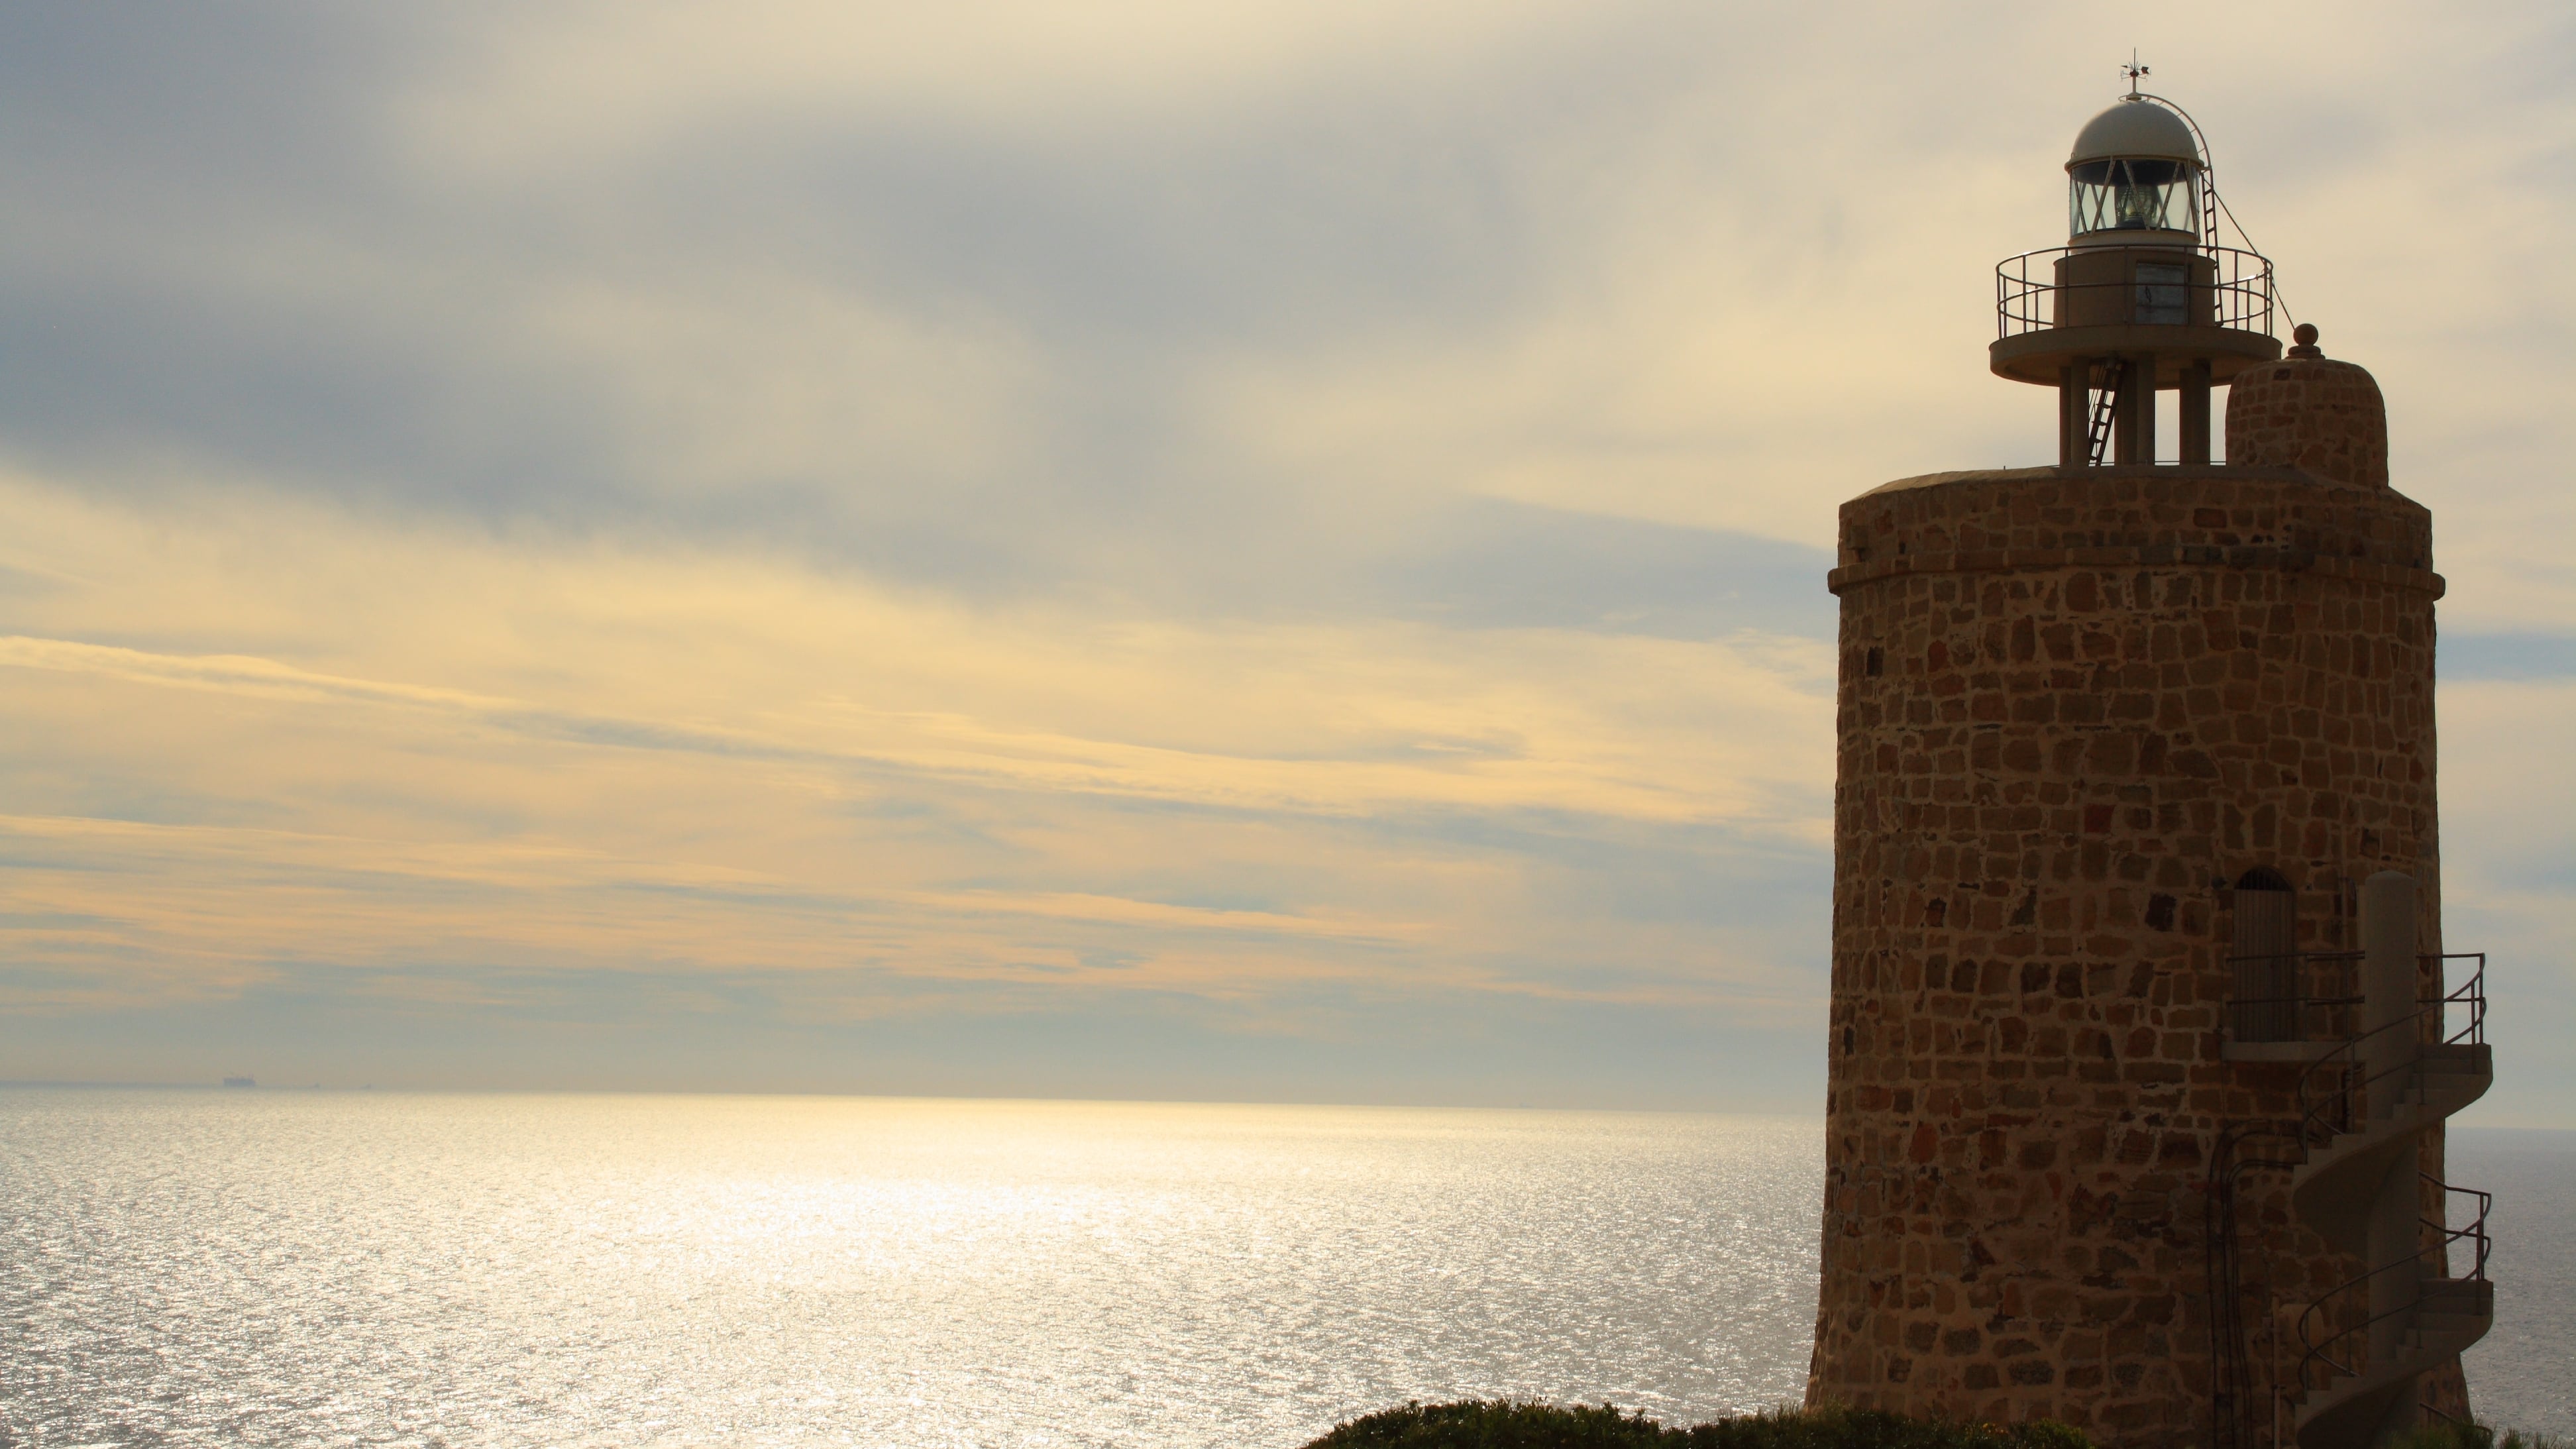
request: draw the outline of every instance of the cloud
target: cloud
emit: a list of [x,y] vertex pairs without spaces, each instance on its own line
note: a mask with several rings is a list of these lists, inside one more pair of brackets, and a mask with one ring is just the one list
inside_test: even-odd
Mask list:
[[2488,1033],[2499,1060],[2498,1087],[2473,1110],[2491,1126],[2563,1125],[2576,1076],[2562,1045],[2576,1016],[2576,966],[2571,966],[2565,944],[2576,934],[2576,779],[2548,758],[2563,736],[2564,711],[2576,706],[2576,683],[2563,676],[2537,679],[2473,679],[2444,683],[2440,695],[2443,821],[2441,874],[2445,950],[2487,953]]
[[171,656],[118,647],[18,636],[0,636],[0,666],[95,674],[134,682],[209,689],[284,700],[356,702],[484,712],[509,709],[509,702],[464,693],[317,674],[259,658],[243,656]]
[[[32,1022],[264,999],[280,982],[330,979],[348,1011],[426,990],[452,1013],[517,1011],[489,974],[630,973],[752,982],[807,977],[792,1016],[919,1019],[1029,1009],[1027,1001],[1135,997],[1183,1032],[1292,1029],[1379,1010],[1707,1012],[1738,1020],[1803,1019],[1817,995],[1803,929],[1817,902],[1816,722],[1830,708],[1822,643],[1743,627],[1625,634],[1585,616],[1559,623],[1335,617],[1258,624],[1032,608],[998,611],[723,550],[500,542],[469,529],[401,529],[278,499],[253,512],[222,487],[141,510],[22,480],[0,496],[37,531],[14,535],[9,566],[50,586],[13,597],[0,654],[8,689],[0,849],[31,910],[0,920],[12,1009]],[[68,624],[111,636],[152,623],[156,645],[66,637]],[[198,652],[207,637],[263,640],[272,653]]]
[[2545,634],[2446,633],[2439,638],[2439,673],[2445,681],[2561,679],[2576,676],[2576,637]]
[[2062,147],[2136,43],[2210,133],[2230,202],[2279,261],[2289,300],[2389,391],[2397,481],[2440,518],[2445,642],[2449,695],[2452,899],[2540,940],[2568,845],[2537,836],[2512,860],[2463,847],[2456,823],[2560,776],[2509,689],[2552,689],[2570,609],[2565,244],[2576,202],[2565,15],[2517,4],[2458,19],[2394,6],[2183,7],[2076,24],[2035,8],[1257,4],[1162,8],[557,5],[358,11],[280,3],[177,16],[113,3],[0,17],[0,180],[18,200],[0,225],[0,803],[13,870],[8,991],[61,1026],[167,1002],[328,1001],[344,1024],[405,991],[449,1001],[452,1048],[538,981],[771,981],[774,1011],[922,1022],[977,1001],[1207,1061],[1263,1021],[1328,1034],[1396,1000],[1537,1054],[1532,1002],[1589,1013],[1604,1042],[1662,1012],[1820,1029],[1833,508],[1889,476],[2038,460],[2051,444],[2044,397],[1985,374],[1994,261],[2056,240]]

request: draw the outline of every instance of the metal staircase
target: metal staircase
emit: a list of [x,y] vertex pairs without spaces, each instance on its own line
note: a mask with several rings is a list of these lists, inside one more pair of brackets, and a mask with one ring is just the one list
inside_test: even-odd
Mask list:
[[[2492,1083],[2492,1050],[2484,1041],[2483,956],[2426,958],[2444,970],[2452,959],[2475,962],[2466,984],[2376,1027],[2346,1037],[2312,1066],[2302,1079],[2300,1139],[2308,1151],[2291,1173],[2292,1210],[2335,1248],[2362,1258],[2366,1269],[2309,1304],[2297,1324],[2303,1354],[2293,1423],[2301,1449],[2365,1449],[2391,1427],[2405,1427],[2417,1407],[2422,1379],[2483,1336],[2493,1322],[2493,1288],[2487,1277],[2489,1193],[2450,1185],[2417,1167],[2423,1135],[2481,1096]],[[2439,1042],[2423,1042],[2455,1008],[2465,1010],[2468,1024]],[[2397,1037],[2396,1065],[2372,1066],[2372,1048]],[[2451,1227],[2449,1204],[2465,1199],[2471,1221]],[[2390,1214],[2391,1199],[2412,1199],[2413,1211]],[[2454,1246],[2464,1249],[2465,1263],[2452,1263]],[[2420,1206],[2429,1198],[2438,1215],[2426,1216]]]
[[[2303,1018],[2317,1007],[2344,1018],[2345,1030],[2302,1068],[2294,1154],[2289,1166],[2292,1212],[2334,1249],[2359,1259],[2364,1270],[2307,1304],[2296,1325],[2302,1360],[2288,1389],[2298,1449],[2362,1449],[2415,1424],[2425,1378],[2482,1337],[2493,1323],[2493,1287],[2487,1278],[2489,1193],[2453,1186],[2420,1169],[2424,1136],[2485,1093],[2492,1082],[2492,1051],[2484,1039],[2484,956],[2419,956],[2414,950],[2414,882],[2388,872],[2365,884],[2361,993],[2302,997],[2296,1009]],[[2471,963],[2465,984],[2425,1000],[2418,997],[2419,972],[2447,973],[2455,962]],[[2449,1220],[2456,1202],[2468,1223],[2454,1228]],[[2466,1018],[2457,1031],[2446,1030],[2455,1012]]]
[[[2372,1188],[2425,1133],[2482,1096],[2492,1083],[2492,1050],[2483,1040],[2483,954],[2425,959],[2475,961],[2469,983],[2379,1031],[2412,1029],[2456,1006],[2469,1009],[2471,1023],[2451,1039],[2419,1047],[2420,1055],[2400,1068],[2370,1074],[2352,1060],[2353,1054],[2374,1032],[2347,1037],[2313,1065],[2301,1083],[2302,1118],[2299,1137],[2308,1152],[2292,1176],[2293,1203],[2298,1215],[2341,1251],[2361,1252]],[[2382,1113],[2368,1111],[2368,1097],[2375,1092],[2388,1104]]]

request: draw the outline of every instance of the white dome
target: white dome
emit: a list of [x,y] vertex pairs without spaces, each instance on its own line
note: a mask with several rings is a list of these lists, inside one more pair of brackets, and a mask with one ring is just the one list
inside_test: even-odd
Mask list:
[[2067,164],[2114,158],[2151,158],[2178,161],[2197,166],[2201,162],[2190,126],[2175,112],[2143,99],[2125,98],[2089,121],[2078,134]]

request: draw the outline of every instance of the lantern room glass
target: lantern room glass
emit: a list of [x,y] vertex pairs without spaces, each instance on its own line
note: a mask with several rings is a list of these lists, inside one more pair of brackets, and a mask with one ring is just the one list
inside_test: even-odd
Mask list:
[[2162,159],[2117,158],[2078,163],[2070,168],[2070,237],[2107,231],[2154,230],[2184,233],[2196,238],[2200,235],[2199,192],[2196,167],[2186,162]]

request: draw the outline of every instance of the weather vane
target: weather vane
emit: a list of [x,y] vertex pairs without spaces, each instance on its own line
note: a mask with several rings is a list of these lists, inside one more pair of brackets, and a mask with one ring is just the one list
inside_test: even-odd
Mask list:
[[2140,97],[2139,81],[2151,74],[2151,68],[2139,62],[2137,51],[2133,48],[2132,60],[2122,67],[2122,72],[2130,82],[2130,98]]

